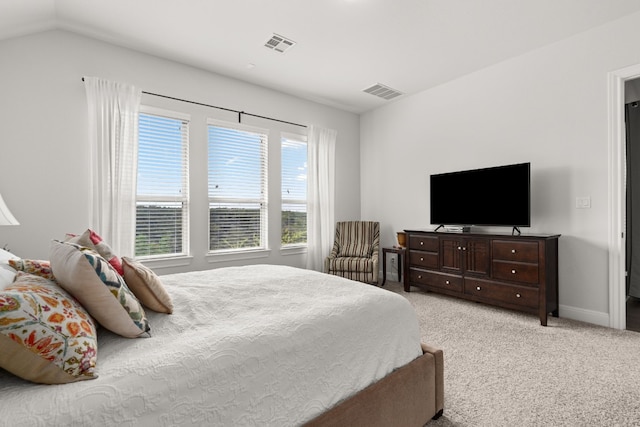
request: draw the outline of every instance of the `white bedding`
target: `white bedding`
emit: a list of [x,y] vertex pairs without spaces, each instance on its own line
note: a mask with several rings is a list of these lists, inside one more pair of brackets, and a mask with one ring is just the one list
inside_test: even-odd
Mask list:
[[99,331],[98,358],[98,379],[62,385],[36,385],[17,378],[0,369],[0,420],[11,425],[45,426],[98,425],[137,426],[141,425],[276,426],[298,425],[313,418],[347,397],[421,355],[420,338],[417,319],[411,305],[401,296],[376,287],[316,272],[281,266],[262,265],[228,268],[162,276],[162,281],[173,299],[175,310],[171,316],[148,311],[152,338],[124,339],[103,329]]

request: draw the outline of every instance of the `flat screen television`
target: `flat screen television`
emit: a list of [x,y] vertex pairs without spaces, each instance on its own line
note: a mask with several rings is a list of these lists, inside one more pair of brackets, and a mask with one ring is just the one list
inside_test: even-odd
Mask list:
[[434,174],[430,176],[430,220],[432,225],[445,226],[505,226],[517,228],[530,226],[530,162],[478,169],[458,171],[447,173]]

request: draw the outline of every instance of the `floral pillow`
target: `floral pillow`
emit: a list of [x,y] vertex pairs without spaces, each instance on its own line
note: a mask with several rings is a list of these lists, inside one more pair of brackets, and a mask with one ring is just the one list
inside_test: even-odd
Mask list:
[[52,273],[50,263],[48,260],[38,260],[22,259],[16,258],[18,259],[10,259],[8,262],[11,267],[18,271],[22,271],[27,273],[36,275],[54,281],[55,279]]
[[77,299],[95,319],[102,326],[119,335],[131,338],[143,336],[147,336],[150,329],[146,315],[142,306],[135,296],[127,286],[124,280],[107,261],[92,249],[71,242],[60,242],[54,240],[51,245],[50,259],[52,270],[58,284]]
[[96,378],[97,344],[96,328],[93,320],[82,306],[66,292],[53,282],[42,277],[18,271],[15,282],[0,292],[0,367],[26,380],[47,384],[60,384]]
[[88,228],[83,234],[79,235],[68,234],[67,242],[75,243],[92,249],[94,250],[109,262],[116,271],[122,276],[124,273],[120,258],[114,253],[112,249],[102,238],[102,237],[92,230]]

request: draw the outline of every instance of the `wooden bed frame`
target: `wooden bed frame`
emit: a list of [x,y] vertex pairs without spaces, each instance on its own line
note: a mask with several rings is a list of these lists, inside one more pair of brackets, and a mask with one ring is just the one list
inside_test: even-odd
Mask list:
[[438,419],[443,414],[444,394],[443,351],[422,343],[423,355],[406,365],[394,371],[379,381],[373,384],[307,423],[306,427],[356,426],[379,427],[423,426],[432,419]]

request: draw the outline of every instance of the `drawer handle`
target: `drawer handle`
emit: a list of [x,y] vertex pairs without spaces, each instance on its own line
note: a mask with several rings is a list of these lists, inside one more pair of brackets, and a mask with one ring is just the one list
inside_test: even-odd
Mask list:
[[513,248],[511,251],[512,254],[515,254],[516,252],[515,248],[514,250]]
[[512,269],[511,272],[512,274],[516,274],[516,270],[514,269]]
[[422,279],[422,276],[420,275],[418,275],[418,279]]
[[421,256],[420,261],[424,261],[424,258],[422,257]]
[[448,281],[447,279],[445,282],[446,285],[449,285],[450,283],[449,279]]
[[521,294],[517,293],[516,292],[516,297],[519,298],[521,298]]
[[421,246],[425,244],[424,243],[423,241],[420,241],[420,244]]
[[461,246],[458,246],[457,249],[460,250],[462,249]]
[[480,288],[482,287],[478,286],[477,285],[476,290],[480,291],[482,289]]

